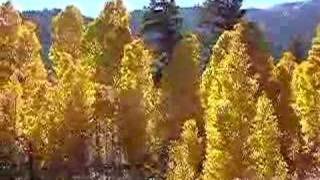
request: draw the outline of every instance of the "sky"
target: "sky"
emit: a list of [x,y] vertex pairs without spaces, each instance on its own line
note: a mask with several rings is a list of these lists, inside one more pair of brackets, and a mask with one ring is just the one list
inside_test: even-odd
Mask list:
[[[64,8],[68,5],[72,4],[76,6],[80,9],[83,14],[92,17],[96,17],[102,9],[104,4],[107,0],[11,0],[16,8],[20,10],[41,10],[45,8],[51,9],[52,8]],[[302,0],[244,0],[243,7],[248,8],[254,7],[255,8],[267,8],[277,4],[288,2],[294,2]],[[149,0],[124,0],[127,7],[130,11],[137,9],[141,9],[149,4]],[[200,4],[205,0],[176,0],[179,6],[184,7],[188,7],[192,6],[196,4]],[[0,0],[0,3],[6,2],[8,0]]]

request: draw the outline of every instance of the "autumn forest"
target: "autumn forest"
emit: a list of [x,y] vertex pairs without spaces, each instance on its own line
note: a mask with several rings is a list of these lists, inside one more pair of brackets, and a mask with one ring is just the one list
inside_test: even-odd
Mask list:
[[201,23],[195,32],[183,31],[181,24],[183,20],[179,14],[179,9],[174,0],[151,0],[149,5],[144,11],[143,23],[139,35],[133,35],[130,29],[130,16],[121,0],[107,1],[99,16],[89,23],[77,7],[69,5],[52,20],[52,33],[53,41],[48,55],[44,54],[39,38],[39,29],[36,23],[25,17],[9,2],[0,5],[0,179],[47,180],[97,179],[120,180],[208,180],[259,179],[263,180],[280,179],[318,179],[320,174],[320,26],[315,31],[314,39],[306,57],[298,57],[293,50],[284,52],[280,59],[274,58],[263,33],[256,24],[248,21],[243,17],[246,12],[241,8],[242,0],[221,1],[217,0],[207,0],[203,5],[203,14]]

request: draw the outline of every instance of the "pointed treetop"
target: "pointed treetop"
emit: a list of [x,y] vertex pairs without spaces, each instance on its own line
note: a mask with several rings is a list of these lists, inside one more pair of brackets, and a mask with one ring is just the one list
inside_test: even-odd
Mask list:
[[10,33],[15,32],[17,31],[17,27],[22,23],[22,20],[17,10],[16,11],[9,0],[8,2],[4,3],[0,6],[0,36],[2,35],[6,35],[6,33]]
[[122,0],[113,0],[111,1],[106,3],[104,9],[101,13],[98,19],[99,19],[105,24],[110,26],[111,25],[112,25],[119,28],[128,28],[129,26],[129,16]]
[[316,30],[316,34],[313,40],[312,46],[310,52],[309,50],[309,55],[308,59],[312,61],[315,61],[320,62],[320,25],[319,25]]
[[54,18],[53,23],[53,27],[54,47],[58,47],[71,54],[74,54],[74,52],[79,50],[79,47],[82,39],[83,27],[83,23],[84,23],[82,14],[81,14],[80,10],[73,6],[68,6],[64,11],[60,13]]

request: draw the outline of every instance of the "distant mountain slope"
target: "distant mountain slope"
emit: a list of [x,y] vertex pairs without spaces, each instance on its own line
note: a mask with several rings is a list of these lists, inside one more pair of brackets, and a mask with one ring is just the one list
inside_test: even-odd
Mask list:
[[[248,9],[246,17],[249,20],[258,23],[266,35],[267,40],[271,42],[273,46],[274,53],[278,57],[283,49],[287,49],[290,41],[294,36],[299,35],[303,36],[307,42],[311,42],[316,27],[320,22],[320,0],[312,0],[310,1],[281,4],[268,9]],[[45,52],[47,53],[51,43],[51,20],[53,16],[57,14],[61,10],[55,9],[54,10],[32,11],[23,12],[24,15],[38,22],[41,28],[41,37]],[[191,8],[182,8],[181,12],[184,18],[184,31],[191,31],[195,29],[200,19],[201,8],[197,7]],[[131,13],[132,21],[131,27],[134,34],[138,34],[143,16],[143,10],[136,10]],[[90,17],[87,21],[91,21]]]
[[[257,22],[266,34],[267,39],[271,41],[276,49],[275,50],[287,49],[290,41],[293,37],[297,35],[301,35],[306,41],[310,43],[314,35],[314,32],[317,25],[320,24],[320,0],[315,0],[311,1],[302,2],[294,3],[290,3],[279,5],[269,9],[263,10],[248,11],[247,18],[252,21]],[[276,51],[276,54],[280,53]]]

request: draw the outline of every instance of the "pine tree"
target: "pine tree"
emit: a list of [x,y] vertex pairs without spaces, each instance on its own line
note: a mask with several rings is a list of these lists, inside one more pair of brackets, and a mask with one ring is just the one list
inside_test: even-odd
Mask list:
[[244,15],[246,11],[240,9],[242,5],[243,0],[231,0],[227,1],[221,0],[206,0],[203,4],[203,8],[201,12],[201,20],[197,28],[198,36],[201,42],[204,46],[202,50],[202,66],[203,70],[205,69],[210,57],[212,53],[212,47],[217,41],[220,35],[226,30],[231,30],[235,24],[237,24]]
[[[167,52],[165,53],[171,54],[175,44],[179,41],[180,37],[180,30],[182,23],[182,19],[179,15],[179,9],[176,5],[175,0],[151,0],[151,1],[144,15],[142,28],[141,31],[144,37],[145,41],[149,44],[149,43],[154,47],[156,51],[163,52]],[[153,34],[161,36],[154,39]]]
[[314,157],[313,166],[319,162],[319,152],[317,148],[319,144],[319,112],[319,105],[318,101],[320,100],[319,85],[319,80],[318,78],[320,74],[319,55],[319,46],[320,28],[318,28],[316,36],[314,39],[311,50],[309,52],[309,56],[307,61],[300,64],[296,69],[293,74],[292,86],[294,101],[293,107],[294,107],[300,120],[300,124],[302,128],[302,132],[306,147],[308,153]]
[[290,42],[289,45],[288,51],[290,51],[297,59],[298,57],[299,62],[300,62],[304,59],[306,55],[307,43],[303,36],[301,35],[297,35],[293,37]]
[[189,120],[184,123],[183,130],[181,137],[178,141],[174,142],[172,148],[170,155],[170,159],[173,167],[169,170],[167,178],[169,180],[183,179],[186,180],[195,180],[199,176],[200,172],[199,173],[202,158],[201,157],[202,152],[201,151],[201,144],[200,140],[198,136],[198,131],[197,124],[195,120]]
[[245,12],[246,11],[240,9],[242,5],[243,0],[233,0],[229,1],[217,0],[206,0],[203,5],[205,7],[202,11],[202,20],[199,25],[201,29],[204,28],[203,30],[208,31],[206,36],[205,37],[209,40],[207,40],[210,45],[220,36],[223,31],[233,29],[233,26],[238,23],[240,19],[244,16]]
[[202,89],[204,107],[206,108],[205,112],[206,134],[207,141],[206,160],[204,164],[203,177],[204,180],[211,179],[225,179],[242,178],[246,177],[247,167],[245,158],[247,155],[246,143],[248,139],[250,124],[255,115],[255,105],[258,87],[257,80],[249,73],[250,57],[248,53],[248,47],[245,34],[248,28],[245,24],[239,24],[235,31],[229,31],[224,33],[220,38],[213,50],[215,55],[211,59],[210,65],[204,73],[202,81]]
[[[244,15],[245,11],[240,9],[243,2],[242,0],[223,1],[217,0],[206,0],[203,5],[205,9],[203,11],[203,23],[211,23],[212,30],[211,28],[210,30],[215,33],[215,29],[219,29],[220,28],[224,30],[229,30],[233,29],[233,26],[239,22],[240,18]],[[213,17],[218,18],[215,20],[210,20],[210,16]],[[221,20],[216,20],[221,17]]]
[[250,155],[250,163],[251,167],[255,172],[255,179],[270,179],[274,178],[281,179],[287,179],[287,170],[286,164],[280,151],[280,131],[278,127],[278,123],[273,106],[271,100],[268,99],[266,95],[262,95],[258,100],[256,107],[257,111],[254,119],[251,124],[250,135],[248,140]]
[[145,11],[141,32],[142,35],[146,44],[154,50],[160,55],[154,62],[153,77],[155,85],[158,85],[162,77],[162,71],[165,66],[170,62],[174,49],[177,43],[181,40],[182,36],[181,37],[182,18],[179,14],[179,8],[176,4],[174,0],[151,0],[149,7]]

